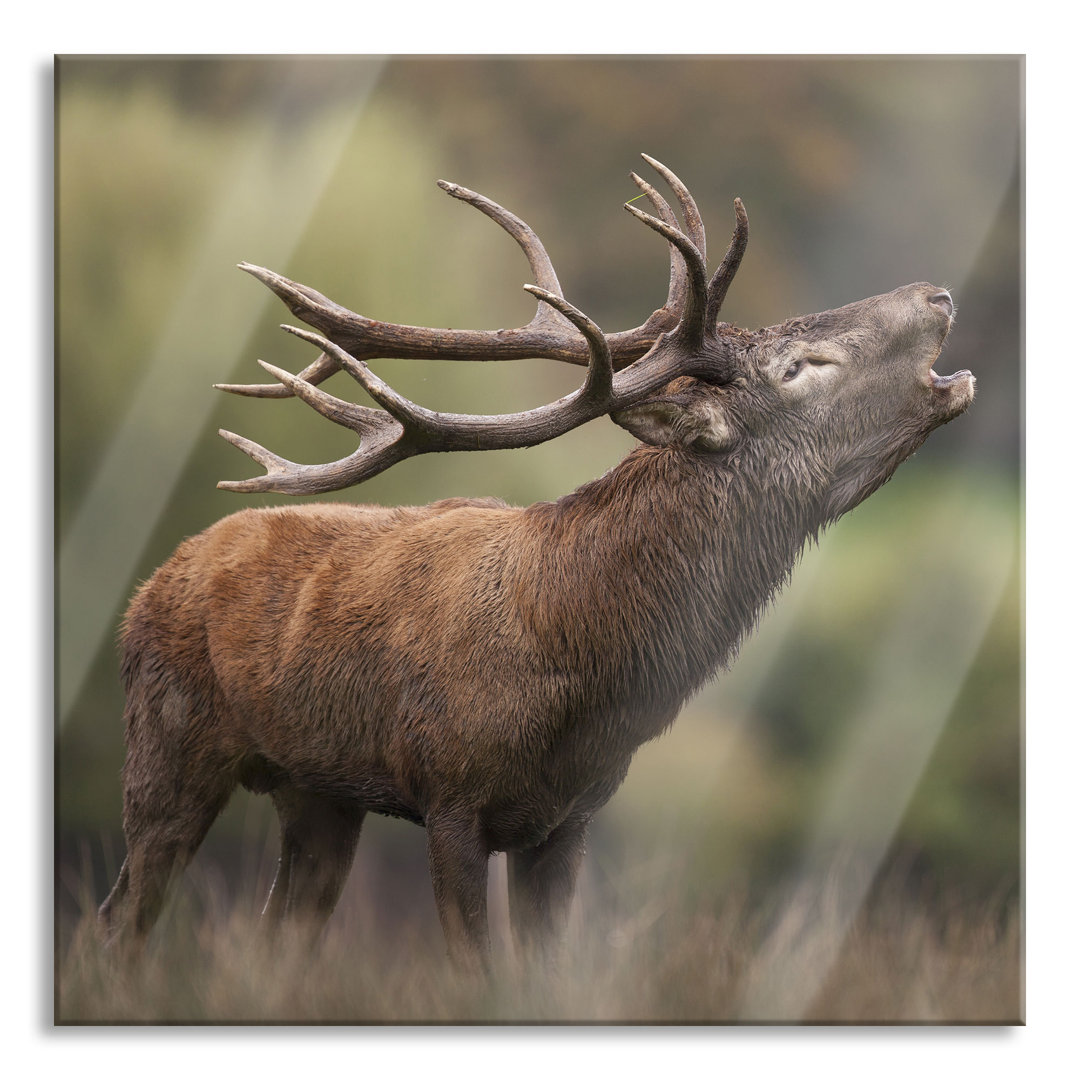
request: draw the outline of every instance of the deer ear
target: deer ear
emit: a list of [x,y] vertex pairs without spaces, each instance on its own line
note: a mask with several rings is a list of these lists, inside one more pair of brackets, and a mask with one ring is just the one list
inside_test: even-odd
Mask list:
[[729,448],[734,441],[734,433],[722,405],[714,400],[679,395],[649,400],[611,415],[612,420],[645,443],[656,446],[674,446],[691,447],[714,452]]

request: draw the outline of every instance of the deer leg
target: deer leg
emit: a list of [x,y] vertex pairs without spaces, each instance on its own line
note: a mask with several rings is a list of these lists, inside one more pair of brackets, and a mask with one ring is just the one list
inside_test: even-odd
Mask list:
[[485,837],[474,812],[431,812],[426,819],[430,869],[438,912],[452,962],[467,970],[482,971],[487,969],[490,948],[487,919],[487,867],[489,852]]
[[205,770],[205,761],[196,769],[179,754],[169,759],[155,759],[152,768],[143,768],[137,754],[133,762],[130,752],[125,768],[124,826],[127,854],[115,886],[99,910],[98,922],[107,943],[124,938],[141,947],[159,915],[172,882],[190,862],[214,820],[225,806],[235,782],[226,770]]
[[287,784],[274,790],[271,795],[278,813],[281,829],[281,849],[277,873],[263,913],[272,927],[293,920],[306,924],[311,933],[318,933],[334,909],[351,867],[365,811],[350,804],[337,802]]
[[551,963],[555,950],[564,936],[577,875],[584,854],[588,817],[569,818],[560,824],[543,843],[530,849],[508,852],[508,888],[511,925],[518,952],[531,959],[538,956]]
[[127,752],[123,769],[123,823],[127,852],[118,880],[99,910],[98,923],[107,945],[124,941],[135,951],[141,949],[162,908],[171,882],[187,866],[212,824],[226,804],[237,781],[231,757],[218,751],[212,727],[216,722],[203,696],[189,692],[183,683],[156,664],[151,675],[133,674],[125,712]]

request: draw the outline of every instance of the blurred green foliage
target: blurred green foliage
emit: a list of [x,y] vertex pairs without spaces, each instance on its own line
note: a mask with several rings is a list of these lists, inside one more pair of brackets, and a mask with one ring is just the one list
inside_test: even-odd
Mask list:
[[[490,222],[437,191],[436,176],[481,190],[528,220],[546,243],[568,297],[608,330],[638,325],[664,298],[667,252],[621,210],[643,150],[673,166],[695,193],[709,229],[714,261],[728,239],[732,196],[744,197],[753,240],[724,317],[754,327],[925,279],[951,286],[961,312],[943,364],[976,372],[980,393],[970,413],[937,434],[892,483],[811,548],[737,665],[688,708],[669,736],[643,749],[627,783],[596,825],[600,864],[685,848],[704,893],[735,872],[780,874],[802,851],[832,771],[873,702],[879,671],[910,686],[927,754],[889,850],[913,852],[923,868],[992,889],[1020,881],[1022,647],[1020,555],[1020,65],[1018,59],[926,58],[898,59],[334,59],[60,59],[57,83],[57,532],[63,552],[95,481],[124,491],[125,469],[102,475],[110,445],[125,424],[145,450],[172,456],[182,467],[144,541],[126,518],[112,521],[96,547],[70,551],[58,587],[60,623],[77,636],[85,620],[92,663],[57,731],[57,806],[61,855],[82,843],[119,845],[122,708],[112,636],[129,594],[184,538],[235,509],[287,500],[219,493],[216,480],[253,475],[254,466],[213,434],[222,425],[305,462],[349,453],[350,439],[297,404],[214,397],[210,381],[261,381],[256,355],[297,371],[314,358],[309,347],[275,329],[289,314],[269,297],[241,350],[221,345],[230,310],[262,288],[231,265],[288,246],[282,271],[356,310],[386,320],[438,326],[495,327],[523,323],[532,313],[522,255]],[[555,498],[608,468],[633,444],[624,432],[603,421],[531,451],[413,458],[340,499],[417,504],[454,494],[496,494],[518,503]],[[551,363],[441,365],[401,361],[374,365],[404,393],[431,407],[495,413],[537,404],[571,390],[579,372]],[[215,308],[175,327],[223,203],[244,245],[211,270]],[[94,614],[70,602],[76,580],[95,578],[108,557],[127,567],[122,587]],[[303,207],[276,203],[277,162],[327,172]],[[183,342],[193,368],[175,364],[149,399],[138,397],[165,333]],[[268,812],[240,796],[212,835],[270,831]],[[263,153],[249,200],[228,186]],[[319,156],[318,126],[345,133],[328,159]],[[285,209],[305,221],[295,246],[282,239]],[[338,374],[330,390],[362,396]]]

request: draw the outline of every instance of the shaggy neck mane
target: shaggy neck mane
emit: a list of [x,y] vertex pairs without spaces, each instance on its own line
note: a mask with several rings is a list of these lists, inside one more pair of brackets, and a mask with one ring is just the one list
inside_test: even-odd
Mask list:
[[722,666],[729,664],[774,592],[785,582],[808,535],[816,531],[807,479],[778,475],[763,461],[641,446],[608,473],[554,503],[542,503],[526,509],[528,544],[520,553],[522,572],[516,578],[518,607],[551,666],[568,672],[584,672],[569,710],[612,715],[647,739],[669,725],[681,704]]

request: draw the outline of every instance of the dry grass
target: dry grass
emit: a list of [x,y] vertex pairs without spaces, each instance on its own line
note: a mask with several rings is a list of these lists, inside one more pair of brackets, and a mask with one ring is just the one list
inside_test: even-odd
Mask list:
[[100,951],[89,917],[58,937],[54,1018],[59,1023],[334,1023],[361,1024],[674,1023],[1018,1023],[1023,1015],[1021,919],[1014,901],[961,906],[955,899],[930,902],[879,888],[851,919],[844,919],[842,897],[829,896],[829,882],[764,896],[729,891],[723,909],[692,911],[677,903],[678,887],[669,880],[667,889],[642,898],[634,914],[605,917],[589,902],[581,904],[559,972],[521,972],[496,925],[494,969],[490,981],[464,979],[448,967],[439,935],[427,924],[390,930],[368,909],[346,905],[338,911],[315,952],[288,942],[267,943],[251,913],[225,910],[225,901],[204,883],[168,913],[140,964],[127,968]]

